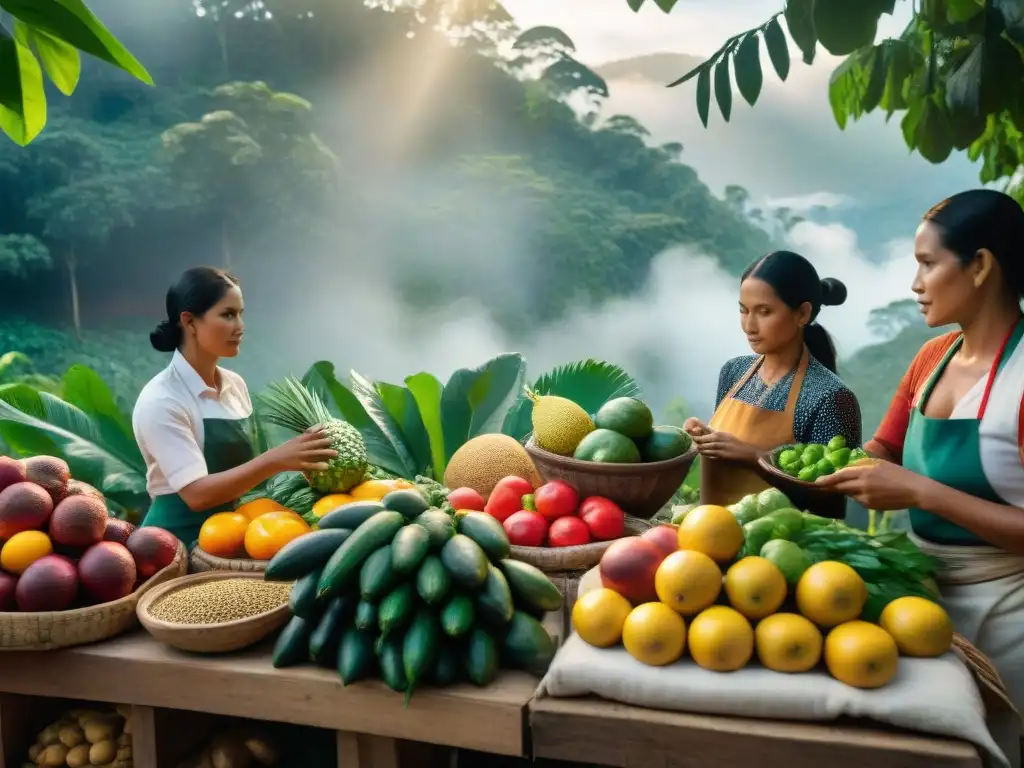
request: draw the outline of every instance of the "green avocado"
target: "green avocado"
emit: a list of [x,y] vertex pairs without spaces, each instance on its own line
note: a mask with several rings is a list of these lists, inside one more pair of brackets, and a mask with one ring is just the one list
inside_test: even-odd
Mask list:
[[641,459],[640,452],[633,440],[615,431],[599,428],[589,433],[580,443],[573,456],[577,460],[605,463],[639,463]]
[[648,462],[668,461],[682,455],[690,449],[692,441],[689,435],[680,428],[673,426],[657,426],[645,440],[638,441],[643,461]]
[[606,402],[597,412],[594,421],[597,428],[614,431],[630,439],[639,440],[646,438],[651,434],[653,427],[653,416],[648,406],[638,399],[630,397],[619,397]]

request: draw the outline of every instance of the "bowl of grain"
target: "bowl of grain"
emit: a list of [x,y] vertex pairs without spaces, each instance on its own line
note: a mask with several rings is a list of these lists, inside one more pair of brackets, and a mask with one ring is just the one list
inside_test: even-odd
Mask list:
[[249,573],[212,571],[177,578],[153,588],[140,599],[136,610],[140,623],[153,637],[182,650],[201,653],[218,653],[234,651],[254,644],[286,623],[290,615],[288,600],[293,582],[264,582],[262,573]]

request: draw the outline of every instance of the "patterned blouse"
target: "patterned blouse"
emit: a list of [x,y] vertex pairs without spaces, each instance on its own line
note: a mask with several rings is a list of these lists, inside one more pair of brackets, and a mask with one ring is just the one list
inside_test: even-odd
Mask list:
[[[824,444],[837,435],[843,435],[851,447],[861,445],[862,434],[861,413],[857,397],[843,383],[841,379],[811,356],[798,399],[794,415],[794,435],[798,442]],[[752,375],[733,397],[739,401],[773,411],[784,411],[796,371],[792,371],[769,388],[758,375]],[[757,359],[754,354],[735,358],[727,362],[721,370],[716,400],[716,408],[729,391]]]

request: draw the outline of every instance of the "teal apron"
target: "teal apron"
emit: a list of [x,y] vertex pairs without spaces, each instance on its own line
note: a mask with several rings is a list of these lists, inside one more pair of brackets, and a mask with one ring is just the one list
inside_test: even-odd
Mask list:
[[[962,345],[962,335],[950,348],[928,381],[917,405],[912,408],[903,451],[903,466],[913,472],[970,495],[996,503],[1007,504],[993,489],[984,473],[980,445],[980,427],[994,379],[1024,334],[1024,322],[1018,322],[1006,339],[989,373],[984,397],[976,419],[949,419],[926,417],[923,412],[930,394],[952,357]],[[911,508],[909,514],[912,530],[920,538],[940,544],[978,546],[986,543],[973,533],[943,518],[923,510]]]
[[[240,419],[224,419],[208,418],[203,420],[204,434],[204,455],[209,475],[232,469],[250,461],[255,457],[262,442],[255,415]],[[170,531],[190,549],[198,537],[203,522],[215,513],[234,509],[234,501],[210,509],[197,512],[191,510],[178,494],[168,494],[155,497],[141,525],[159,527]]]

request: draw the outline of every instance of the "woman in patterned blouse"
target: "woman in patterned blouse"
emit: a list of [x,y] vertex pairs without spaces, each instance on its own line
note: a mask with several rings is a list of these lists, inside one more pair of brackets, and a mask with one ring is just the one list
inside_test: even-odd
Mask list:
[[776,251],[757,260],[742,274],[739,303],[741,326],[755,354],[732,359],[721,369],[715,413],[707,425],[692,417],[684,427],[693,436],[701,456],[701,504],[731,504],[746,495],[769,487],[753,468],[760,453],[778,446],[800,442],[826,443],[841,434],[851,447],[861,445],[861,418],[858,400],[836,375],[836,351],[827,331],[815,322],[823,305],[840,305],[846,300],[846,287],[836,279],[822,279],[807,259],[791,251]]

